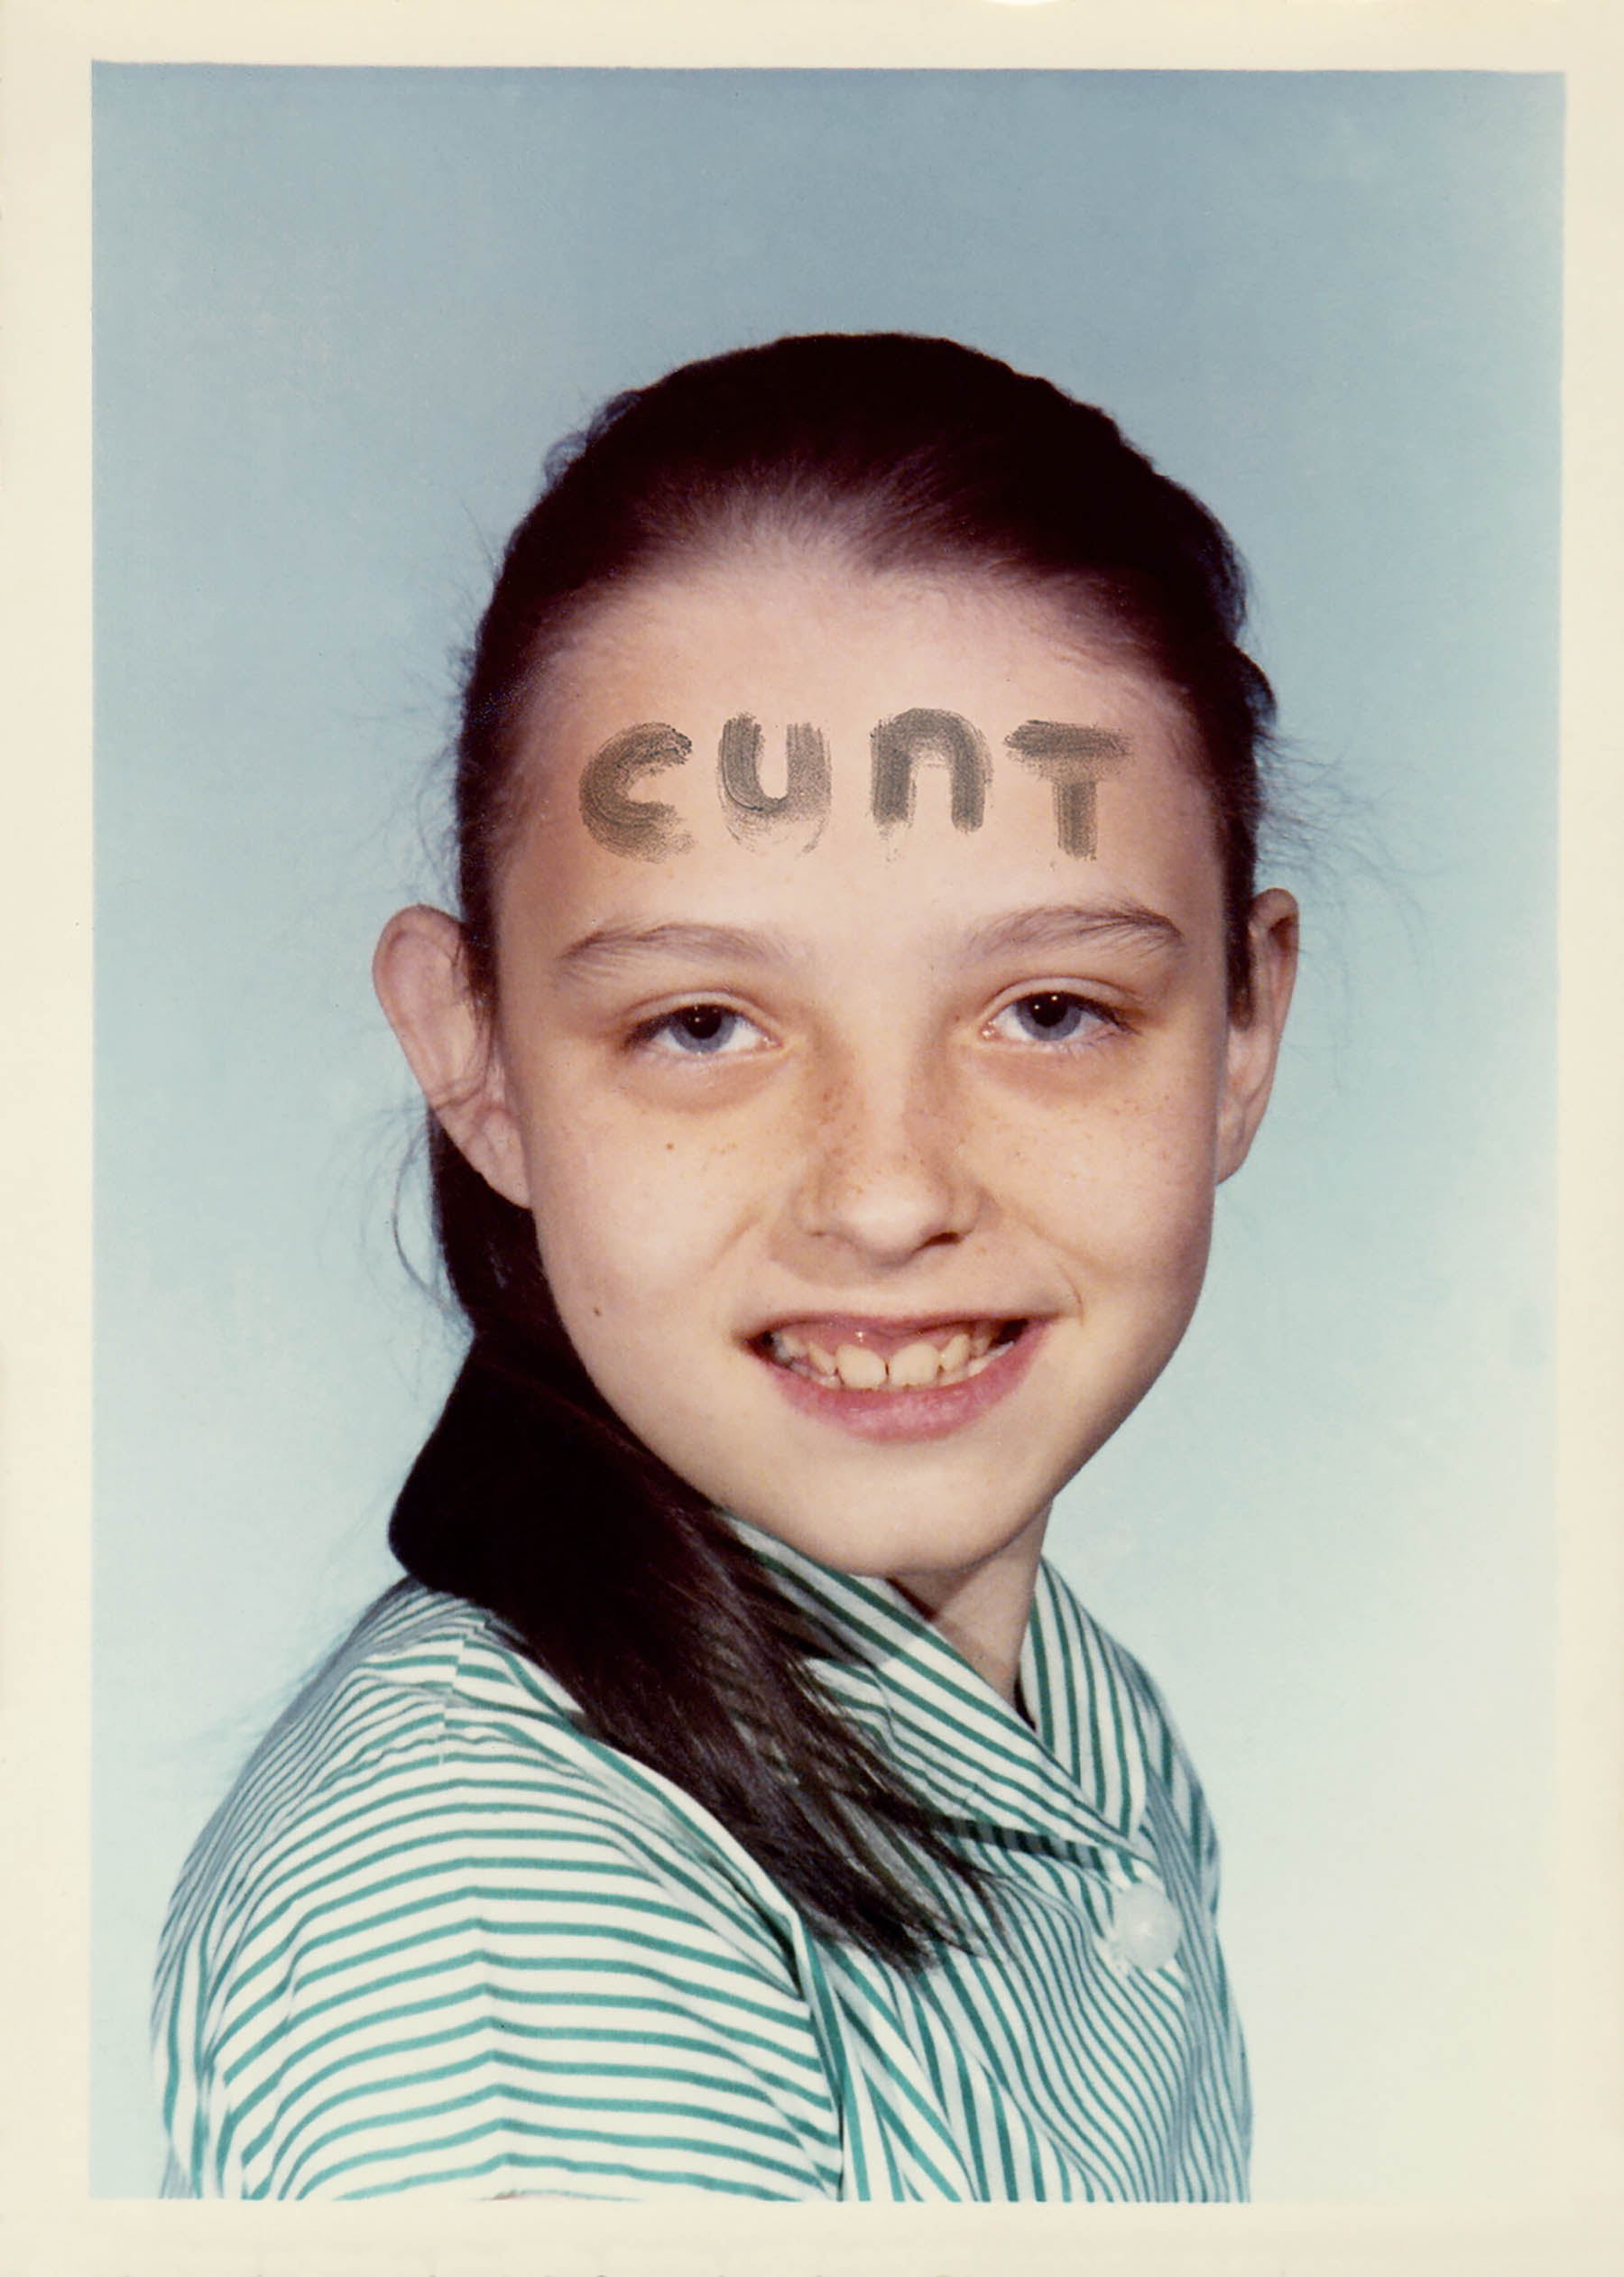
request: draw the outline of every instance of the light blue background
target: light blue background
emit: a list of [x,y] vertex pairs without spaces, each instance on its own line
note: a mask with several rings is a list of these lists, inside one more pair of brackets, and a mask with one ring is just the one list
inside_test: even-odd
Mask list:
[[1318,851],[1275,864],[1306,900],[1306,971],[1270,1126],[1225,1197],[1204,1310],[1162,1385],[1062,1501],[1052,1538],[1059,1562],[1171,1693],[1226,1839],[1226,1939],[1253,2046],[1260,2196],[1345,2198],[1516,2191],[1539,2174],[1549,1955],[1550,1386],[1559,83],[1494,75],[417,72],[115,67],[97,72],[98,1314],[97,2189],[146,2195],[160,2171],[143,2045],[147,1976],[162,1904],[191,1837],[297,1677],[391,1574],[383,1538],[392,1494],[449,1375],[456,1342],[391,1249],[391,1196],[417,1118],[366,980],[372,939],[392,906],[437,887],[438,773],[460,647],[548,444],[609,393],[694,355],[792,329],[895,328],[956,335],[1097,401],[1228,522],[1256,572],[1258,650],[1277,687]]

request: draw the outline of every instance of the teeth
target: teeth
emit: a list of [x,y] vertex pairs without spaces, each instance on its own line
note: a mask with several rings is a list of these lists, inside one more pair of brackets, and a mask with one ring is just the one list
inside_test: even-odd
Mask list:
[[909,1344],[891,1356],[888,1365],[889,1382],[894,1388],[918,1388],[935,1384],[941,1371],[942,1360],[935,1346],[922,1339]]
[[847,1341],[832,1353],[792,1328],[775,1330],[769,1339],[771,1356],[779,1363],[826,1385],[853,1391],[904,1390],[968,1380],[988,1365],[1001,1333],[1000,1323],[978,1322],[953,1330],[940,1346],[926,1338],[917,1338],[887,1357],[871,1347]]
[[842,1344],[835,1355],[835,1365],[841,1381],[849,1390],[877,1390],[888,1381],[888,1365],[883,1356],[869,1348],[851,1344]]

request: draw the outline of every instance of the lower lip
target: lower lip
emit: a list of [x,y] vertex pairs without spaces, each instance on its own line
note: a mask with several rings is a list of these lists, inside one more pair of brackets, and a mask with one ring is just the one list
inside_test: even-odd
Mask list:
[[854,1436],[875,1441],[921,1440],[946,1436],[977,1420],[1009,1394],[1022,1379],[1042,1338],[1044,1323],[1029,1320],[1012,1340],[994,1350],[983,1369],[955,1384],[896,1390],[852,1390],[830,1388],[797,1371],[756,1355],[790,1405],[820,1421],[835,1424]]

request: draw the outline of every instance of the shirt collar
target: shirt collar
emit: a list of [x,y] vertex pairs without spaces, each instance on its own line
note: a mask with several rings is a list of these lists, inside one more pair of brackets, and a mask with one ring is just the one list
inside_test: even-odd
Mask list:
[[826,1689],[923,1800],[947,1818],[1003,1834],[1071,1844],[1106,1844],[1140,1854],[1146,1779],[1143,1732],[1114,1650],[1051,1568],[1041,1564],[1020,1660],[1020,1695],[1033,1719],[1029,1726],[898,1590],[887,1580],[832,1570],[741,1519],[728,1521],[790,1599],[809,1612],[830,1635],[840,1655],[816,1663]]

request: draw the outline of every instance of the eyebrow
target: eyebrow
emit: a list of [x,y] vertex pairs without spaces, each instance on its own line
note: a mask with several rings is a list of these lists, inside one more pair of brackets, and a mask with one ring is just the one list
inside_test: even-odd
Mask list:
[[1134,901],[1092,904],[1055,904],[1018,911],[974,928],[967,943],[973,952],[987,955],[1062,947],[1079,940],[1118,940],[1176,953],[1186,948],[1186,937],[1171,919]]
[[642,957],[664,955],[704,958],[742,958],[785,965],[791,960],[790,949],[781,938],[769,931],[674,921],[642,928],[622,925],[604,925],[583,936],[560,952],[556,964],[562,977],[589,979],[614,970]]
[[[669,921],[646,927],[607,925],[586,933],[560,952],[556,964],[561,978],[591,981],[648,957],[737,959],[786,966],[794,960],[790,946],[773,931],[697,922]],[[974,927],[964,944],[973,956],[988,956],[1061,948],[1080,940],[1118,940],[1175,954],[1186,947],[1185,935],[1169,918],[1135,902],[1095,904],[1056,904],[1020,910]]]

